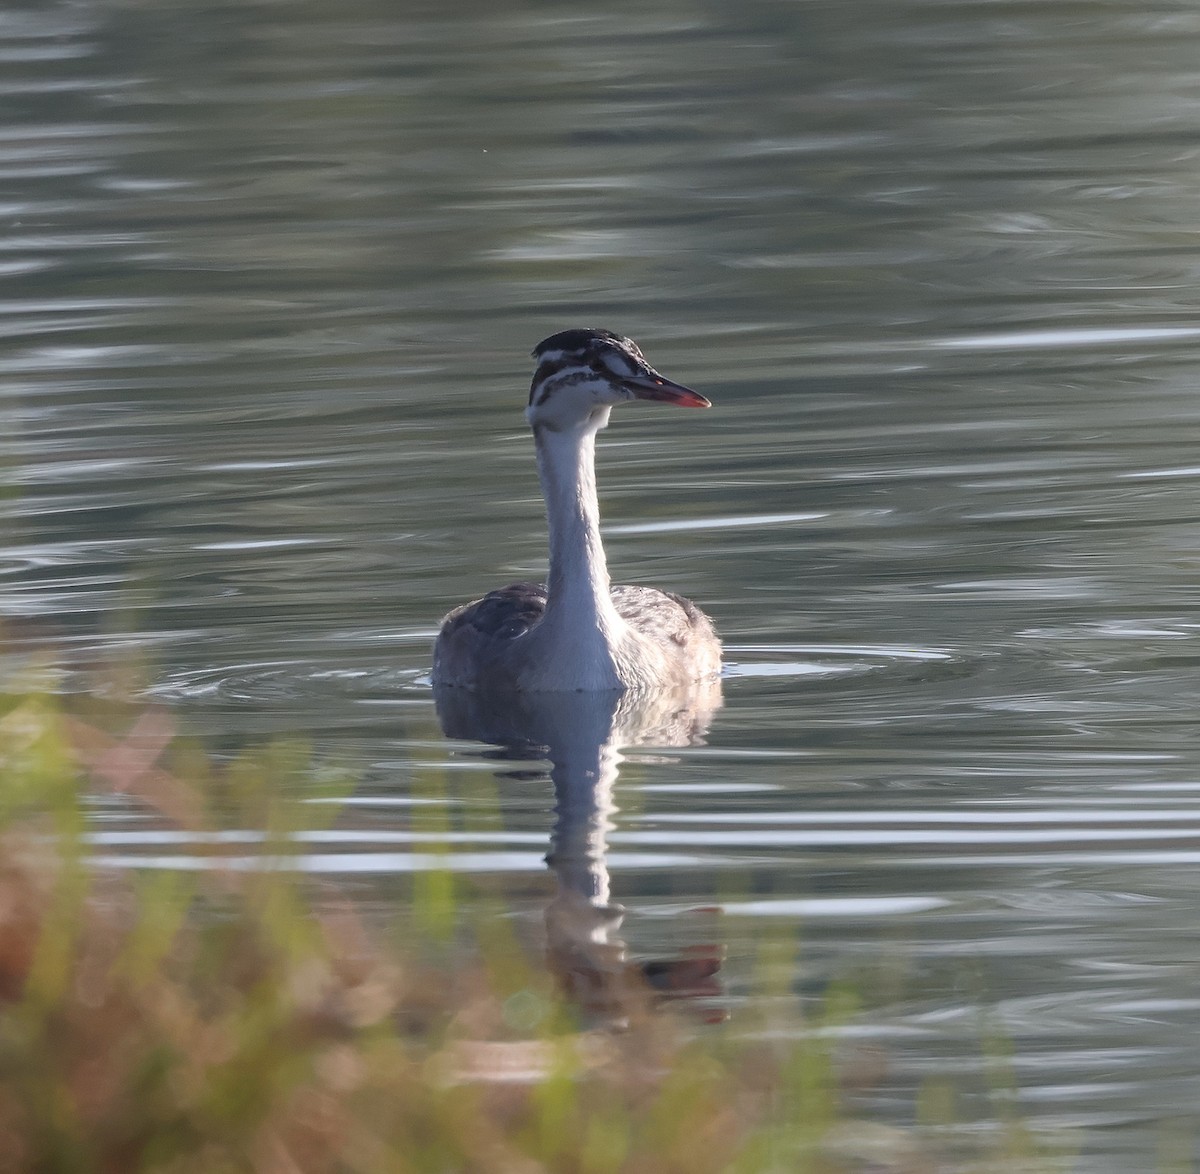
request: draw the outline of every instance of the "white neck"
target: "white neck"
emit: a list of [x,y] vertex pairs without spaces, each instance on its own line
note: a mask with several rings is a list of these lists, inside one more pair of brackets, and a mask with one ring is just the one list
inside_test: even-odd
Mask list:
[[546,503],[549,533],[549,589],[547,607],[542,627],[582,671],[590,663],[590,671],[612,670],[612,653],[625,627],[611,601],[609,576],[600,534],[594,460],[596,432],[607,423],[608,410],[600,409],[579,427],[555,431],[543,426],[534,429],[541,486]]

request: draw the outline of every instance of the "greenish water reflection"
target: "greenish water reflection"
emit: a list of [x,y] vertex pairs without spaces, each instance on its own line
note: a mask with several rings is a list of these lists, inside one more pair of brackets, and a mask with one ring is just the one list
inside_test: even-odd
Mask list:
[[[441,737],[423,678],[433,629],[445,608],[483,588],[543,570],[543,522],[522,416],[532,343],[565,325],[601,324],[637,337],[657,365],[712,397],[717,407],[679,433],[659,414],[626,415],[606,435],[599,462],[611,562],[621,579],[686,591],[715,616],[730,646],[731,673],[706,745],[632,755],[622,768],[607,856],[630,950],[649,958],[687,944],[679,910],[727,898],[725,983],[734,1003],[746,989],[763,918],[804,925],[809,983],[894,955],[904,981],[880,986],[863,1028],[892,1058],[874,1107],[900,1115],[927,1073],[978,1073],[976,1003],[989,1002],[1013,1043],[1024,1111],[1035,1124],[1079,1126],[1090,1169],[1138,1169],[1163,1121],[1192,1113],[1200,1075],[1191,1040],[1198,847],[1197,361],[1194,65],[1200,16],[1174,4],[957,3],[526,6],[395,7],[354,4],[128,5],[15,10],[0,18],[5,165],[0,450],[6,481],[0,605],[17,635],[58,640],[82,670],[130,649],[153,663],[154,689],[191,728],[222,738],[302,731],[365,778],[348,817],[309,866],[359,878],[367,900],[393,900],[413,863],[410,791],[418,771],[446,769],[450,817],[500,797],[493,839],[463,833],[459,862],[536,916],[553,799],[543,778],[471,789],[496,763]],[[124,843],[123,850],[186,859],[187,845]]]

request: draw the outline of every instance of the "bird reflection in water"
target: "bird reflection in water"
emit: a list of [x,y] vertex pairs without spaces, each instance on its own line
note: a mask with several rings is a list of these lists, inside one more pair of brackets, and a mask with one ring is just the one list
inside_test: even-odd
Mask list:
[[[704,1000],[719,995],[720,948],[710,944],[693,946],[680,956],[633,962],[620,932],[626,910],[611,900],[607,837],[617,810],[613,795],[624,750],[633,747],[680,747],[700,744],[721,701],[720,682],[713,680],[674,690],[524,693],[434,689],[439,720],[446,736],[502,746],[508,759],[548,758],[555,799],[555,822],[546,859],[556,879],[556,891],[545,912],[548,965],[569,998],[576,1003],[592,1025],[620,1026],[632,1004],[646,998]],[[705,1019],[723,1018],[721,1011],[703,1008]]]

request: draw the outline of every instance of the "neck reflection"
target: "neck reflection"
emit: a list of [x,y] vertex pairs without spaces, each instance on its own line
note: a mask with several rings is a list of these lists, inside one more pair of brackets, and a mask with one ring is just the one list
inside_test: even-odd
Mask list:
[[591,1021],[618,1025],[632,1000],[650,994],[666,998],[707,998],[720,993],[714,976],[721,962],[717,946],[694,946],[684,957],[631,962],[620,930],[626,911],[612,901],[608,838],[618,811],[614,796],[624,749],[635,747],[678,747],[700,744],[721,701],[720,683],[713,681],[674,691],[638,692],[487,693],[455,689],[434,690],[438,714],[445,735],[502,746],[515,757],[548,759],[554,788],[555,822],[546,859],[556,879],[556,891],[545,911],[548,965],[567,993]]

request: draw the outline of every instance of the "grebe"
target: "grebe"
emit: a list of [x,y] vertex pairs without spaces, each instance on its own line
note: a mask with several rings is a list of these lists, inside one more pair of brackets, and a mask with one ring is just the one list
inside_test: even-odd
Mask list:
[[525,417],[532,428],[549,529],[549,584],[515,583],[452,611],[443,621],[435,646],[432,678],[434,685],[529,691],[590,691],[676,687],[718,675],[721,646],[709,618],[691,602],[675,594],[641,586],[611,586],[600,534],[594,463],[595,434],[607,424],[612,406],[634,399],[661,401],[685,407],[708,408],[707,398],[660,375],[647,363],[634,341],[606,330],[570,329],[543,340],[532,352],[537,362]]

